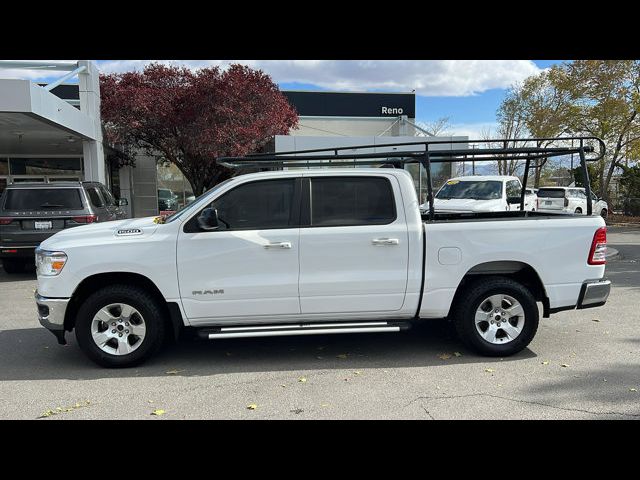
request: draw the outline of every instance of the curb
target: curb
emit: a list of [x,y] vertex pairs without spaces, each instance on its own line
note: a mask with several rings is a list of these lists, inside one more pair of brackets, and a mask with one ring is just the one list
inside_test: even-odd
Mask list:
[[617,223],[619,222],[613,223],[609,223],[607,222],[606,224],[609,228],[609,226],[616,227],[633,227],[640,228],[640,223],[621,223],[623,222]]

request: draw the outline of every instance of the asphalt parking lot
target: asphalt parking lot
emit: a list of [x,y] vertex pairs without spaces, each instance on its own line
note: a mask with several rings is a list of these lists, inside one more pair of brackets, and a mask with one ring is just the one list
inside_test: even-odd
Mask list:
[[404,333],[241,339],[212,342],[189,340],[169,347],[142,367],[109,371],[93,364],[79,351],[73,335],[67,335],[69,345],[61,346],[37,321],[33,297],[35,274],[0,275],[0,419],[13,419],[101,419],[329,419],[631,419],[640,417],[640,228],[609,227],[609,245],[620,253],[608,262],[607,275],[615,284],[606,306],[597,309],[563,312],[541,321],[539,332],[529,347],[516,356],[502,359],[479,357],[462,347],[445,321],[430,321]]

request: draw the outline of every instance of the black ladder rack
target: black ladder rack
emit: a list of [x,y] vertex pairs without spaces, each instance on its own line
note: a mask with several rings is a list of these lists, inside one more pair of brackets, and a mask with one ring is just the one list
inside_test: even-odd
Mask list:
[[[564,137],[475,140],[443,140],[431,141],[427,140],[404,143],[371,144],[352,146],[251,154],[243,156],[217,158],[217,163],[230,168],[255,167],[259,168],[386,166],[402,168],[409,163],[420,163],[425,169],[427,177],[427,186],[430,220],[434,219],[434,202],[431,169],[431,163],[476,161],[521,160],[525,162],[525,166],[520,203],[521,211],[524,211],[525,192],[530,168],[541,168],[549,158],[575,154],[579,155],[581,168],[587,197],[587,214],[592,215],[591,190],[587,166],[587,162],[593,162],[602,159],[605,153],[604,141],[596,137],[569,136]],[[394,151],[399,147],[405,148],[412,147],[408,150],[383,152],[365,151],[392,147]],[[530,163],[536,159],[535,165]]]

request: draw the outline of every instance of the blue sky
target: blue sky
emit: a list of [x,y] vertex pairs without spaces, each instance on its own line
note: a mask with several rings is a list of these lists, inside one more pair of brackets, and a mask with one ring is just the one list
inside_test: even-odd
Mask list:
[[[405,92],[416,91],[416,122],[429,122],[444,117],[449,117],[451,126],[450,133],[476,136],[483,130],[495,128],[495,114],[508,86],[561,61],[555,60],[441,61],[404,61],[333,61],[329,60],[311,61],[262,60],[258,61],[240,61],[256,68],[260,68],[270,75],[282,89],[350,91],[382,91]],[[99,69],[105,72],[120,72],[143,68],[149,61],[137,60],[97,61]],[[27,78],[37,81],[51,81],[54,77],[44,77],[37,71],[9,71],[0,69],[0,77]],[[230,61],[161,61],[196,68],[214,65],[225,67]]]

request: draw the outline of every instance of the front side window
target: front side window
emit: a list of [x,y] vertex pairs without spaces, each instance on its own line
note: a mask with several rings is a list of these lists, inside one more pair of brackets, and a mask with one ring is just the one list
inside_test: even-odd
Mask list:
[[260,181],[241,185],[226,193],[212,203],[210,207],[216,209],[220,223],[220,230],[250,230],[287,228],[297,223],[292,217],[295,179],[279,179]]
[[435,198],[442,199],[466,199],[485,200],[498,199],[502,198],[502,188],[503,182],[499,181],[471,181],[449,180],[438,192]]
[[521,195],[521,186],[519,182],[514,180],[507,182],[507,197],[520,197]]
[[392,223],[396,218],[395,203],[391,185],[388,179],[377,177],[327,177],[325,178],[311,178],[311,226],[330,226],[375,225]]
[[109,190],[103,186],[102,187],[101,185],[100,190],[105,201],[108,206],[116,206],[116,204],[115,200],[113,196]]

